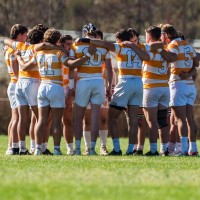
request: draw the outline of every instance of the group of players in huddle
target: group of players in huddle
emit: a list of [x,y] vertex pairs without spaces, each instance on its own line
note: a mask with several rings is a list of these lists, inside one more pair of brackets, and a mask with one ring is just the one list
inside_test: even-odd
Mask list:
[[[169,24],[164,24],[157,26],[151,26],[145,30],[146,40],[144,44],[139,42],[139,34],[132,28],[119,30],[116,34],[116,44],[103,40],[103,33],[92,24],[88,23],[82,29],[83,37],[75,40],[69,35],[63,35],[57,30],[39,24],[30,29],[19,24],[14,25],[11,29],[9,38],[4,39],[5,59],[11,79],[7,90],[12,112],[12,116],[8,128],[8,142],[7,155],[62,155],[60,147],[62,134],[66,141],[67,155],[81,155],[81,139],[84,138],[85,146],[84,155],[97,155],[95,147],[98,135],[100,139],[100,155],[106,156],[111,155],[115,156],[122,155],[120,144],[120,115],[126,111],[128,122],[128,145],[125,155],[143,155],[145,136],[147,129],[150,143],[150,150],[144,155],[149,156],[167,155],[182,156],[198,156],[196,141],[197,132],[193,114],[193,107],[197,92],[194,82],[199,64],[199,57],[192,46],[187,42],[182,34]],[[30,110],[32,114],[29,131],[30,135],[30,153],[27,148],[25,140]],[[112,138],[113,144],[113,150],[109,153],[106,146],[108,131]],[[50,130],[53,136],[54,146],[53,153],[47,148]],[[115,72],[111,56],[115,57],[118,77],[116,81]],[[160,139],[160,149],[158,152],[157,139],[158,135]],[[75,136],[75,149],[72,143]],[[114,85],[114,91],[111,90]]]

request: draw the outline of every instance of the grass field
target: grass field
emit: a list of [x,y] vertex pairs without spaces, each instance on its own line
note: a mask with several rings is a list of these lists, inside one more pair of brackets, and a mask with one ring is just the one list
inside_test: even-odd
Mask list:
[[[81,200],[85,199],[90,200],[90,199],[101,200],[101,199],[110,200],[132,199],[139,200],[173,200],[177,199],[186,200],[198,200],[200,197],[200,157],[135,157],[131,156],[111,157],[92,156],[88,157],[80,156],[26,156],[5,156],[5,149],[7,142],[7,137],[0,135],[0,200],[22,200],[20,199],[28,200],[36,199],[39,200],[54,199],[52,200],[74,199]],[[127,140],[122,138],[121,143],[123,152],[125,152]],[[112,149],[111,139],[109,137],[108,142],[108,150]],[[63,153],[66,148],[63,141],[62,146]],[[50,148],[52,151],[52,139],[50,139]],[[148,148],[148,142],[146,142],[146,151]]]

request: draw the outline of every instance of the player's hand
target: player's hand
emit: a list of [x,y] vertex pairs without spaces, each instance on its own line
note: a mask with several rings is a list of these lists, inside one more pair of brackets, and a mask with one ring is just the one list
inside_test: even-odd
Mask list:
[[112,93],[111,87],[110,89],[109,86],[106,90],[106,98],[107,96],[109,103],[111,101]]
[[18,49],[17,51],[15,51],[14,55],[17,59],[17,56],[21,56],[21,53]]
[[88,49],[88,53],[91,55],[94,55],[96,52],[96,48],[94,46],[90,46]]
[[75,44],[80,43],[90,43],[90,39],[88,38],[78,38],[75,40]]
[[5,57],[5,54],[9,47],[6,45],[2,48],[2,52]]

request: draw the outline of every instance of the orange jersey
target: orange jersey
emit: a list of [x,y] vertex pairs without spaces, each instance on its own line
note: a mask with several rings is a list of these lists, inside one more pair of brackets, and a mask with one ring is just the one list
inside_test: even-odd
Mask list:
[[[102,77],[102,65],[105,60],[109,58],[110,58],[110,54],[108,50],[104,48],[98,47],[96,53],[92,56],[91,56],[89,60],[82,65],[78,67],[77,68],[77,74],[79,79],[84,78],[97,78]],[[88,49],[89,45],[85,43],[81,43],[79,44],[73,44],[71,49],[70,52],[70,57],[76,58],[74,59],[80,58],[88,52]]]
[[[31,44],[20,42],[16,42],[16,41],[12,43],[12,48],[15,50],[19,50],[21,54],[21,56],[24,61],[24,62],[28,62],[33,56],[35,52],[34,51],[34,45],[29,45]],[[20,77],[23,78],[33,78],[40,79],[39,70],[38,72],[38,67],[36,64],[35,68],[32,69],[28,71],[23,71],[19,65],[19,79]]]
[[63,66],[63,86],[66,86],[69,82],[69,68],[64,65]]
[[[142,63],[142,61],[136,53],[130,48],[118,43],[115,43],[115,51],[117,62],[119,73],[118,77],[121,78],[126,78],[141,77]],[[143,44],[139,44],[138,47],[144,50],[146,50],[146,48]]]
[[178,56],[177,60],[175,62],[171,63],[171,68],[170,72],[171,72],[170,78],[170,82],[173,81],[185,81],[188,83],[193,83],[192,77],[189,78],[185,80],[181,80],[179,76],[178,75],[182,72],[188,72],[192,69],[193,63],[193,58],[196,57],[196,53],[193,48],[188,42],[181,39],[182,38],[178,38],[174,40],[173,40],[167,47],[169,51],[177,54]]
[[35,64],[37,64],[39,68],[39,72],[41,77],[41,81],[44,82],[50,82],[58,84],[63,85],[63,66],[64,62],[68,59],[68,56],[62,52],[57,50],[42,50],[44,51],[39,51],[33,56],[32,61]]
[[11,66],[11,62],[15,60],[16,60],[16,59],[13,54],[14,54],[15,50],[14,52],[14,49],[10,48],[8,48],[5,54],[5,58],[6,64],[8,68],[8,74],[9,72],[11,82],[12,82],[16,83],[17,81],[17,77],[15,75]]
[[164,87],[168,87],[168,64],[166,60],[164,60],[164,59],[158,51],[148,53],[150,54],[150,61],[144,61],[143,64],[142,79],[143,83],[143,87],[145,88]]

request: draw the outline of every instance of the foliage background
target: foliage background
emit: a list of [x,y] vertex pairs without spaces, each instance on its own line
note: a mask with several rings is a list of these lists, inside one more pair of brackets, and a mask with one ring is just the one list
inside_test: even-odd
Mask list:
[[[31,27],[39,23],[42,23],[49,27],[53,27],[60,30],[68,30],[81,31],[82,26],[87,23],[91,22],[104,32],[110,33],[114,33],[121,28],[125,28],[134,27],[142,36],[146,27],[154,24],[167,23],[173,24],[176,28],[184,33],[187,39],[191,42],[195,39],[200,39],[200,0],[169,0],[165,1],[161,0],[19,0],[0,0],[0,36],[9,36],[10,29],[14,24],[19,23],[29,27]],[[7,128],[10,116],[9,103],[3,98],[7,98],[6,90],[9,80],[9,78],[2,53],[0,51],[0,67],[1,71],[0,76],[0,133],[7,133]],[[199,97],[200,91],[199,91],[195,108],[195,118],[197,123],[198,133],[200,136],[200,116]],[[199,90],[200,78],[197,77],[196,85]],[[200,45],[197,41],[196,47],[200,49]]]

